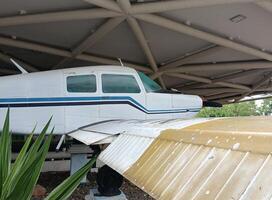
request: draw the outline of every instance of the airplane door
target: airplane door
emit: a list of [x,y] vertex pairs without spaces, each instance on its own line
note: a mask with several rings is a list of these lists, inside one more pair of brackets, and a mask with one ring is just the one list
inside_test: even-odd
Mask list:
[[102,99],[100,107],[100,117],[102,120],[113,119],[145,119],[145,93],[144,89],[140,83],[139,77],[132,73],[124,73],[120,74],[120,72],[116,73],[112,72],[113,73],[106,73],[101,72],[99,76],[101,84],[101,89]]
[[99,102],[96,101],[97,97],[99,97],[100,93],[98,87],[99,89],[99,82],[97,78],[97,73],[86,71],[78,73],[73,72],[65,74],[64,83],[65,93],[66,95],[64,99],[66,105],[65,106],[66,131],[67,132],[71,131],[83,126],[99,121]]

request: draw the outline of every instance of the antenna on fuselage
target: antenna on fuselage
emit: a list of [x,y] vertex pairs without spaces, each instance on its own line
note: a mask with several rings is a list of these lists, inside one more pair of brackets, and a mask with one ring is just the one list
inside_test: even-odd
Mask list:
[[28,73],[26,70],[15,61],[11,58],[10,57],[10,61],[14,64],[16,68],[22,72],[23,74]]
[[121,58],[118,58],[118,62],[119,61],[121,66],[124,66],[122,62]]

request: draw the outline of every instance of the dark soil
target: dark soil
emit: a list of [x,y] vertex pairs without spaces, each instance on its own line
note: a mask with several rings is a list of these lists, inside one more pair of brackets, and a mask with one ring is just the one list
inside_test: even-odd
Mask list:
[[[48,193],[51,191],[64,180],[69,176],[69,172],[49,172],[47,173],[42,173],[40,176],[38,183],[39,184],[46,188]],[[154,199],[140,189],[126,180],[124,180],[124,182],[121,188],[121,189],[125,194],[128,200],[152,200]],[[96,174],[94,173],[89,173],[87,177],[89,181],[88,183],[84,184],[82,184],[77,188],[69,199],[70,200],[84,200],[84,196],[88,194],[90,189],[95,187],[95,180]]]

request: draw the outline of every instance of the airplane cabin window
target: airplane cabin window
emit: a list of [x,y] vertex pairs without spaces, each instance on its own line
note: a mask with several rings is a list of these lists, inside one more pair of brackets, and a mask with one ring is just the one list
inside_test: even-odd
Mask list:
[[133,75],[123,75],[107,74],[103,74],[102,77],[102,89],[104,93],[140,93],[140,91],[141,91],[137,82]]
[[73,93],[89,93],[96,92],[97,88],[96,83],[96,76],[94,75],[78,75],[76,76],[71,76],[67,77],[67,91]]
[[161,88],[159,84],[158,84],[146,75],[144,73],[140,72],[138,72],[139,75],[141,80],[142,80],[144,86],[146,91],[149,92],[155,92],[161,90]]

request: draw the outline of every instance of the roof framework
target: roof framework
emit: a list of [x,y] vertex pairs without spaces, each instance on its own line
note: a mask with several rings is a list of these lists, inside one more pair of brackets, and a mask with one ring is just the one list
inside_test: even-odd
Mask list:
[[[272,73],[272,44],[269,37],[272,32],[271,20],[272,14],[272,0],[169,0],[165,1],[113,0],[82,0],[70,1],[60,0],[59,4],[49,1],[45,5],[38,1],[28,0],[25,5],[21,5],[20,1],[16,0],[18,3],[0,2],[0,57],[1,63],[0,71],[2,75],[18,73],[9,63],[9,59],[13,58],[24,65],[27,70],[31,72],[84,65],[103,64],[119,64],[118,58],[121,58],[124,64],[146,73],[156,80],[165,88],[174,88],[190,94],[197,94],[207,99],[225,103],[233,99],[237,101],[246,96],[263,93],[272,92],[271,79]],[[231,22],[232,17],[242,17],[242,21]]]

